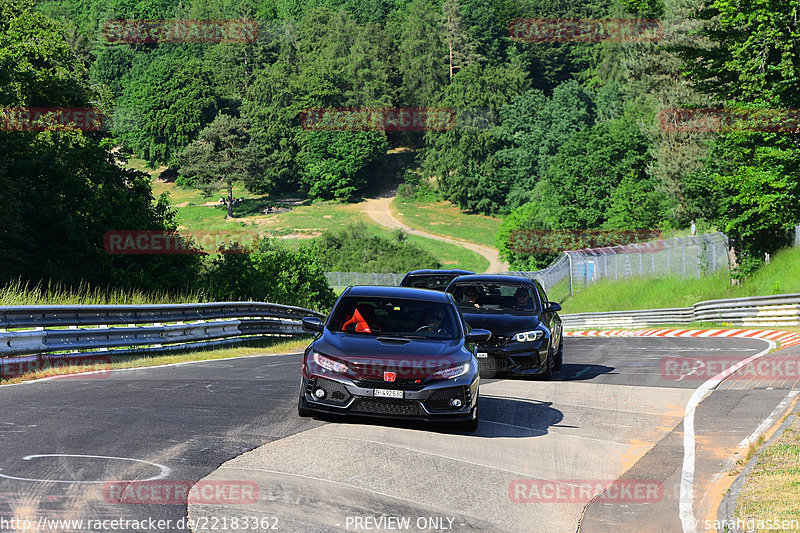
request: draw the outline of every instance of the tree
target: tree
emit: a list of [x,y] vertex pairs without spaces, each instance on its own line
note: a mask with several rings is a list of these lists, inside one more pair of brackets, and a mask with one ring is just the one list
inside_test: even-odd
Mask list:
[[[629,116],[614,121],[599,123],[590,129],[577,133],[561,147],[557,155],[553,158],[542,182],[537,189],[543,219],[554,229],[594,229],[614,224],[612,229],[651,228],[658,224],[663,216],[659,210],[649,211],[657,203],[655,199],[642,203],[643,197],[657,196],[645,172],[649,159],[647,141]],[[637,202],[629,202],[626,195],[636,192]],[[624,189],[615,195],[615,190],[624,183]]]
[[442,22],[448,48],[449,78],[451,82],[455,71],[485,59],[476,52],[477,46],[469,34],[463,14],[463,9],[458,0],[445,0],[442,4],[443,17]]
[[507,63],[499,66],[486,66],[475,64],[460,70],[453,78],[453,82],[444,89],[439,101],[441,107],[451,110],[455,116],[452,126],[444,131],[429,130],[425,135],[426,148],[421,153],[423,174],[427,177],[435,177],[439,189],[445,198],[466,209],[487,214],[500,212],[504,207],[509,185],[499,173],[499,161],[497,153],[503,144],[497,133],[496,123],[499,109],[510,100],[527,90],[529,83],[522,58],[513,54]]
[[430,106],[435,100],[435,95],[444,87],[448,70],[446,60],[447,49],[441,35],[441,14],[432,0],[413,0],[406,6],[396,39],[398,54],[397,58],[399,74],[402,78],[402,103],[411,106]]
[[695,191],[700,196],[713,198],[716,209],[710,216],[712,223],[716,224],[730,239],[739,263],[738,277],[748,276],[762,263],[765,253],[772,253],[791,242],[791,230],[800,218],[800,151],[791,136],[780,133],[743,131],[727,133],[716,141],[708,157],[703,181],[705,185]]
[[220,113],[214,121],[201,131],[197,139],[183,151],[180,157],[181,165],[180,172],[185,182],[202,191],[205,197],[211,197],[215,192],[224,187],[227,189],[227,218],[233,218],[233,187],[237,182],[248,186],[256,181],[256,174],[258,167],[258,159],[257,150],[247,131],[247,123],[243,120]]
[[[4,253],[0,255],[0,283],[18,279],[33,283],[59,282],[70,287],[88,283],[92,286],[184,291],[199,272],[200,258],[192,255],[124,255],[107,253],[103,245],[106,232],[123,230],[172,231],[177,225],[166,198],[154,199],[148,175],[119,167],[118,160],[106,147],[102,133],[85,133],[70,125],[56,125],[41,131],[9,131],[0,135],[0,201],[4,207],[0,216],[0,236]],[[0,66],[13,57],[13,67],[0,82],[0,97],[4,106],[47,106],[82,107],[97,97],[84,82],[82,65],[69,48],[62,26],[35,11],[29,2],[0,2]]]
[[551,98],[547,99],[541,91],[532,89],[519,96],[500,110],[501,124],[497,131],[507,146],[498,151],[497,156],[502,163],[501,174],[510,190],[507,202],[510,207],[517,207],[529,201],[536,185],[541,179],[559,148],[577,132],[591,127],[595,123],[596,108],[592,95],[576,82],[570,81],[556,87]]
[[250,248],[230,250],[216,257],[202,277],[205,292],[209,297],[218,301],[265,301],[309,308],[322,311],[329,310],[335,301],[336,297],[327,282],[324,271],[313,249],[305,245],[298,250],[293,250],[277,241],[265,239],[257,242]]
[[205,69],[201,59],[176,52],[157,56],[149,55],[133,68],[126,77],[122,94],[117,101],[120,108],[136,110],[132,122],[114,126],[113,131],[116,137],[154,168],[161,164],[177,166],[179,153],[194,140],[200,132],[216,115],[219,102],[212,85],[210,73]]

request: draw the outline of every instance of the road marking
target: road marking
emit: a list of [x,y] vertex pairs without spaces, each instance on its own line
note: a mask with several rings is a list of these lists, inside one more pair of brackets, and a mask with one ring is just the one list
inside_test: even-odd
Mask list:
[[748,447],[751,445],[756,443],[758,439],[774,422],[784,411],[793,398],[800,393],[798,390],[793,390],[788,393],[786,397],[782,400],[769,416],[753,431],[751,435],[744,439],[739,444],[739,448]]
[[[132,458],[94,455],[70,454],[38,454],[23,457],[22,460],[28,461],[35,458],[52,457],[70,457],[93,458],[117,460],[128,461],[142,463],[158,468],[161,472],[156,476],[139,480],[112,480],[116,482],[134,482],[152,481],[165,478],[172,472],[169,467],[156,463]],[[54,483],[81,484],[89,484],[108,483],[109,480],[86,481],[76,480],[61,480],[26,478],[11,476],[0,473],[0,477],[13,480],[24,481]]]
[[696,408],[708,393],[718,386],[722,381],[734,373],[743,366],[773,351],[777,346],[775,342],[770,340],[760,339],[769,344],[768,348],[748,358],[742,360],[708,380],[695,390],[686,406],[684,414],[684,435],[683,442],[684,452],[680,487],[679,508],[679,515],[684,533],[695,533],[698,522],[693,513],[693,502],[694,498],[693,485],[695,465],[695,446],[694,417]]

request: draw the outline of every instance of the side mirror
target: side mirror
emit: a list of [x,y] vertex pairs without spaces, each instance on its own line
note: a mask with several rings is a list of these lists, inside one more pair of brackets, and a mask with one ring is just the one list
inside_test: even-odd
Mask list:
[[544,310],[546,312],[557,312],[561,310],[561,308],[560,304],[551,302]]
[[481,329],[472,329],[466,336],[466,342],[485,342],[489,340],[491,336],[491,332],[487,330]]
[[305,317],[301,319],[302,325],[305,330],[315,332],[319,332],[323,331],[323,325],[321,319],[317,317]]

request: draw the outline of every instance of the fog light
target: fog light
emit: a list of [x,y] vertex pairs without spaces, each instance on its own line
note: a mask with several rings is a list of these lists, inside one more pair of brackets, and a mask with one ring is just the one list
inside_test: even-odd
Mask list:
[[315,397],[319,399],[323,399],[326,395],[325,389],[321,388],[316,388],[314,392]]
[[462,405],[462,400],[458,398],[455,398],[450,401],[451,406],[455,408],[460,408]]

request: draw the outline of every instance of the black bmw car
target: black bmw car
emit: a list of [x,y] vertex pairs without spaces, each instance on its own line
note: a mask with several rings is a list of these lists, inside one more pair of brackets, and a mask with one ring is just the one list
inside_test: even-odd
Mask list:
[[557,313],[561,305],[548,301],[546,294],[538,281],[516,276],[482,274],[461,276],[453,281],[446,289],[457,301],[464,318],[470,327],[489,330],[492,334],[490,340],[479,343],[477,355],[482,375],[490,377],[499,374],[537,375],[549,380],[553,371],[561,368],[563,356],[562,323]]
[[468,332],[451,294],[429,290],[397,287],[356,286],[344,290],[324,324],[319,318],[303,318],[303,327],[318,334],[304,353],[298,412],[301,417],[318,413],[349,414],[387,418],[402,418],[459,423],[467,429],[476,429],[478,421],[479,372],[474,343],[487,341],[491,332],[474,329]]

